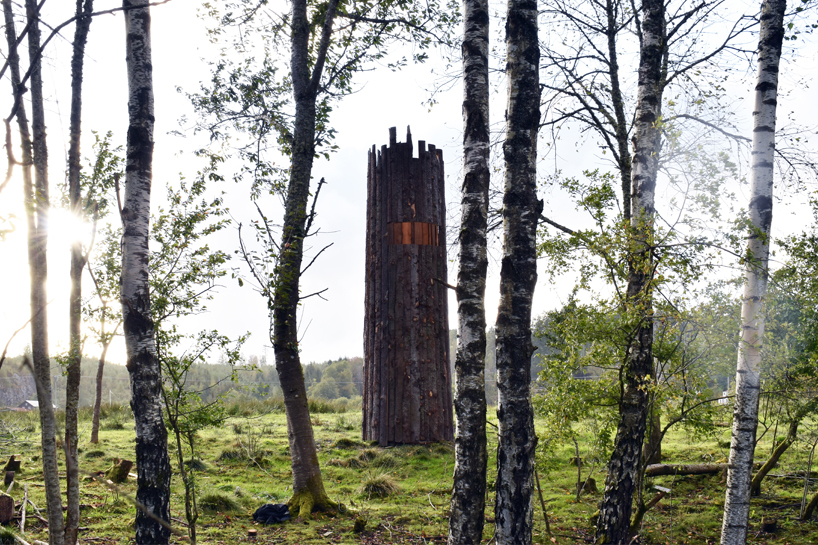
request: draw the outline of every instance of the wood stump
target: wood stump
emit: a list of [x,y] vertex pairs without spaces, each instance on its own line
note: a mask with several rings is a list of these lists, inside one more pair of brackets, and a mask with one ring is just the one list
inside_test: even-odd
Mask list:
[[121,459],[115,459],[113,465],[106,472],[106,477],[115,483],[122,483],[126,481],[129,473],[133,465],[132,461]]
[[584,493],[594,494],[598,492],[597,484],[595,479],[590,476],[587,480],[576,484],[577,490],[579,492],[581,488]]
[[21,460],[17,459],[20,455],[11,455],[4,468],[4,472],[12,471],[16,473],[20,472],[21,466]]
[[777,528],[777,519],[764,517],[763,516],[761,524],[761,531],[767,533],[772,533],[776,532]]
[[6,471],[5,473],[4,482],[4,486],[8,486],[14,481],[15,475],[15,471]]
[[414,157],[412,138],[408,130],[406,143],[397,142],[395,127],[389,129],[389,146],[382,146],[379,152],[374,146],[369,153],[367,216],[364,354],[363,439],[378,441],[380,445],[426,443],[453,439],[453,413],[451,379],[449,360],[448,301],[444,183],[442,151],[422,141],[418,141],[418,158]]
[[2,494],[0,497],[0,524],[6,525],[13,520],[14,516],[14,501],[12,497],[8,495]]

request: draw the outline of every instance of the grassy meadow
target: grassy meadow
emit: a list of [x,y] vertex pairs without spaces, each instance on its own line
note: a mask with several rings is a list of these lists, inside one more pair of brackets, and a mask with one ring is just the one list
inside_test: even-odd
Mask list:
[[[348,512],[333,516],[317,513],[313,519],[263,527],[251,521],[253,510],[265,503],[285,503],[289,497],[291,481],[285,416],[280,401],[231,403],[225,425],[199,433],[198,456],[188,464],[195,470],[199,491],[198,543],[214,544],[250,543],[281,544],[310,544],[445,543],[454,458],[452,444],[438,444],[381,448],[360,440],[360,409],[337,403],[312,403],[312,417],[325,485],[331,497],[344,504]],[[642,528],[642,544],[718,544],[724,489],[720,476],[670,476],[654,478],[650,483],[672,489],[671,493],[646,514]],[[809,449],[796,443],[764,483],[761,497],[753,499],[751,515],[752,531],[748,543],[812,544],[818,542],[818,521],[800,522],[798,516]],[[577,468],[570,463],[575,446],[566,444],[557,454],[557,469],[539,471],[543,499],[548,509],[552,535],[548,536],[539,497],[535,497],[535,543],[588,543],[592,535],[591,520],[604,483],[604,462],[589,463],[583,473],[593,468],[600,491],[585,494],[576,502]],[[135,494],[135,479],[129,479],[118,492],[84,477],[81,486],[81,543],[106,545],[132,543],[134,508],[127,499]],[[0,454],[4,460],[13,453],[23,455],[23,468],[10,494],[19,502],[27,484],[29,496],[41,510],[45,504],[39,453],[39,430],[37,413],[0,412]],[[133,459],[134,426],[128,406],[105,406],[98,445],[90,444],[90,410],[81,415],[80,469],[83,476],[108,469],[114,458]],[[663,444],[665,463],[695,463],[725,461],[729,447],[729,428],[723,427],[715,437],[693,441],[685,431],[672,432]],[[489,486],[484,542],[490,542],[493,534],[493,485],[497,428],[489,425]],[[172,500],[173,526],[184,532],[184,490],[180,480],[174,476]],[[32,516],[33,507],[27,507],[26,540],[48,540],[44,523]],[[760,533],[761,516],[777,518],[779,531],[773,534]],[[757,449],[757,460],[766,456],[771,447],[766,437]],[[366,524],[362,532],[354,532],[355,522]],[[255,540],[247,536],[250,528],[258,531]],[[171,446],[171,459],[175,466],[175,447]],[[184,541],[174,536],[172,542]]]

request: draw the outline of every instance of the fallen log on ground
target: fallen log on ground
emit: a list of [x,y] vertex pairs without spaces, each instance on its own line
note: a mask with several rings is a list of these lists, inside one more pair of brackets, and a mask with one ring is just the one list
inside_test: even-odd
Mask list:
[[[714,474],[719,474],[728,468],[728,463],[712,463],[708,464],[656,464],[648,465],[644,474],[650,477],[668,475],[691,475]],[[754,463],[755,468],[760,467],[760,463]]]

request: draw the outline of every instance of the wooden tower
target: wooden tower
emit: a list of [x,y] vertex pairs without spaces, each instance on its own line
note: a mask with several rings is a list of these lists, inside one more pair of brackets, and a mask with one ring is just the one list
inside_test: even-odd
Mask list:
[[363,420],[363,439],[379,441],[381,445],[430,442],[453,439],[453,421],[447,304],[444,177],[442,151],[418,141],[418,158],[413,157],[413,144],[409,128],[405,144],[396,142],[396,128],[389,128],[390,143],[377,152],[374,145],[369,153],[367,217]]

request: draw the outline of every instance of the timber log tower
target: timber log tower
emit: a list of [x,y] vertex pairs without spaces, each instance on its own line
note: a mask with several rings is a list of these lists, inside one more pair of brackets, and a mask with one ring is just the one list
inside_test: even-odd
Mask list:
[[407,127],[406,143],[396,142],[396,128],[389,128],[389,147],[384,145],[379,152],[373,145],[368,157],[368,180],[365,305],[363,421],[363,439],[379,441],[380,445],[433,442],[453,439],[453,423],[447,299],[447,263],[446,259],[444,173],[442,151],[418,141],[418,157],[414,159],[411,133]]

